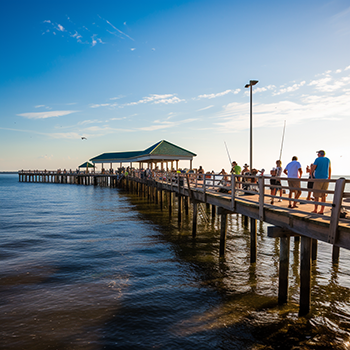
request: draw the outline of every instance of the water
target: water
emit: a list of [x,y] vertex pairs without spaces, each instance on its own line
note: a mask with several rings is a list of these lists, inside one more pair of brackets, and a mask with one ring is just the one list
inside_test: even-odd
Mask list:
[[348,349],[350,332],[350,253],[342,249],[339,267],[331,265],[331,246],[320,242],[317,261],[313,264],[312,309],[307,318],[298,318],[299,284],[299,244],[292,240],[290,263],[290,300],[286,306],[277,306],[279,247],[278,240],[266,238],[266,226],[258,226],[258,255],[255,267],[249,264],[249,232],[243,227],[240,217],[230,216],[225,260],[219,260],[219,219],[207,224],[200,222],[197,239],[191,237],[191,219],[186,217],[182,225],[178,227],[176,211],[171,219],[167,210],[136,196],[117,189],[59,184],[19,183],[16,175],[0,175],[0,349],[249,349]]

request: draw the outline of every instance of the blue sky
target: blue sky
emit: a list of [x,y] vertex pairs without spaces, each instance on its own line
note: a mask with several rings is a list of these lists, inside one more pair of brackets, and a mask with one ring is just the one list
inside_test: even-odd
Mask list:
[[193,167],[203,166],[205,170],[230,170],[224,143],[228,146],[232,158],[243,164],[249,161],[249,91],[243,87],[252,79],[260,81],[253,89],[253,165],[257,168],[271,169],[279,156],[284,120],[287,124],[282,157],[283,166],[287,164],[293,155],[297,155],[304,168],[315,159],[317,150],[325,149],[332,162],[333,174],[350,174],[349,138],[350,112],[350,6],[349,0],[281,1],[205,1],[18,1],[1,2],[0,24],[3,35],[0,59],[0,170],[73,168],[102,152],[141,150],[164,139],[197,153]]

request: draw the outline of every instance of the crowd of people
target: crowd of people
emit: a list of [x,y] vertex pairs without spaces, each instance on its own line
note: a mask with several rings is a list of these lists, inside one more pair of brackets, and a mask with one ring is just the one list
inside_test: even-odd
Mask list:
[[[306,171],[309,175],[308,185],[307,183],[308,194],[306,200],[313,200],[315,201],[313,213],[324,214],[325,207],[321,205],[319,212],[317,203],[326,201],[327,194],[324,192],[328,190],[329,181],[320,181],[323,180],[327,180],[331,178],[331,163],[324,150],[316,151],[317,157],[311,165],[306,167]],[[276,166],[271,169],[270,174],[271,195],[280,197],[278,201],[282,201],[281,196],[282,198],[283,191],[281,183],[281,177],[283,173],[288,176],[289,198],[289,204],[288,208],[298,208],[298,200],[302,192],[300,183],[303,172],[302,167],[297,156],[293,156],[291,162],[289,162],[283,170],[281,160],[276,160]],[[254,168],[250,170],[248,164],[244,164],[243,171],[236,161],[233,161],[230,173],[235,175],[244,175],[255,176],[251,178],[244,177],[242,180],[239,176],[236,177],[236,187],[244,190],[251,189],[252,183],[256,183],[256,176],[263,176],[265,173],[265,169],[258,170]],[[224,176],[225,180],[228,175],[223,168],[219,174]],[[274,204],[274,197],[271,197],[271,204]],[[313,180],[317,178],[317,182]]]

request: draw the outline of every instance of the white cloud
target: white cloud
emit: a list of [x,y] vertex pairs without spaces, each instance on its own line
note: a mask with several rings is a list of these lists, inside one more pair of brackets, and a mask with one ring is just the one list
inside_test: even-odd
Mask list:
[[126,37],[133,41],[135,40],[128,35],[117,28],[107,20],[98,15],[99,17],[100,18],[105,21],[114,29],[120,34],[121,34]]
[[344,69],[346,71],[350,69],[350,65],[348,66]]
[[90,124],[95,123],[101,123],[103,122],[97,119],[93,120],[85,120],[78,123],[78,125]]
[[119,96],[111,98],[109,99],[111,100],[115,100],[120,99],[126,97],[123,95],[119,95]]
[[75,132],[68,132],[66,133],[52,133],[48,135],[52,137],[52,138],[59,139],[80,139],[81,137],[81,135]]
[[303,82],[293,84],[292,86],[282,88],[278,91],[277,92],[273,92],[272,96],[284,94],[285,93],[292,92],[296,91],[306,84],[306,82],[305,81],[301,81]]
[[[88,106],[91,108],[97,108],[102,107],[111,106],[111,104],[107,103],[103,104],[95,104]],[[115,105],[114,103],[113,105]]]
[[60,31],[64,32],[65,30],[65,29],[62,25],[58,24],[57,25],[57,29]]
[[173,104],[181,102],[186,100],[180,99],[172,94],[167,94],[161,95],[155,94],[151,94],[151,95],[140,100],[136,102],[131,102],[124,105],[129,106],[147,103],[160,104],[160,103],[165,104]]
[[210,105],[210,106],[205,107],[197,110],[197,112],[209,109],[213,107],[214,107],[214,105]]
[[67,111],[53,111],[28,113],[17,114],[17,116],[21,116],[30,119],[44,119],[54,117],[58,117],[68,115],[79,111],[73,111],[69,110]]
[[44,105],[38,105],[33,108],[41,108],[46,106]]
[[350,84],[350,76],[343,77],[337,80],[335,80],[332,78],[328,76],[328,77],[316,80],[314,80],[308,85],[310,86],[314,86],[318,91],[325,92],[332,92],[340,89],[349,84]]
[[240,89],[232,90],[229,89],[219,93],[206,94],[200,95],[196,98],[199,99],[204,99],[202,98],[211,99],[222,96],[227,95],[227,94],[232,92],[232,93],[236,94],[241,91]]
[[[286,101],[286,100],[273,103],[259,104],[254,104],[254,127],[269,127],[280,126],[282,120],[287,120],[288,125],[293,124],[302,123],[308,120],[338,120],[347,117],[350,109],[350,91],[339,96],[323,95],[325,96],[315,95],[305,95],[297,102]],[[249,128],[249,103],[232,103],[225,106],[223,110],[214,116],[215,119],[221,118],[222,122],[215,123],[221,132],[235,132]]]
[[149,131],[153,131],[162,129],[175,127],[182,124],[186,123],[190,123],[195,121],[198,119],[194,118],[191,118],[187,119],[179,121],[172,121],[172,122],[165,120],[167,121],[162,121],[156,120],[154,121],[155,125],[144,127],[139,128],[138,130]]

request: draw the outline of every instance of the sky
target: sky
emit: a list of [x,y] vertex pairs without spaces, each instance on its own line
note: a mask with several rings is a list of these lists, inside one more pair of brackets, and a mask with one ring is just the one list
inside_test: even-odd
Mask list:
[[[0,7],[2,46],[0,58],[0,171],[14,171],[22,169],[73,169],[93,157],[105,152],[143,150],[161,140],[166,140],[197,154],[193,162],[195,169],[202,165],[206,171],[230,170],[229,157],[242,165],[249,162],[250,146],[250,91],[244,87],[251,79],[260,81],[253,88],[253,166],[258,169],[265,168],[268,173],[282,152],[282,167],[296,155],[304,168],[316,159],[316,151],[323,149],[331,161],[333,175],[350,175],[350,9],[350,0],[240,1],[236,0],[90,1],[37,1],[1,0]],[[285,137],[281,148],[284,123],[286,123]],[[189,167],[188,162],[179,163],[181,167]]]

